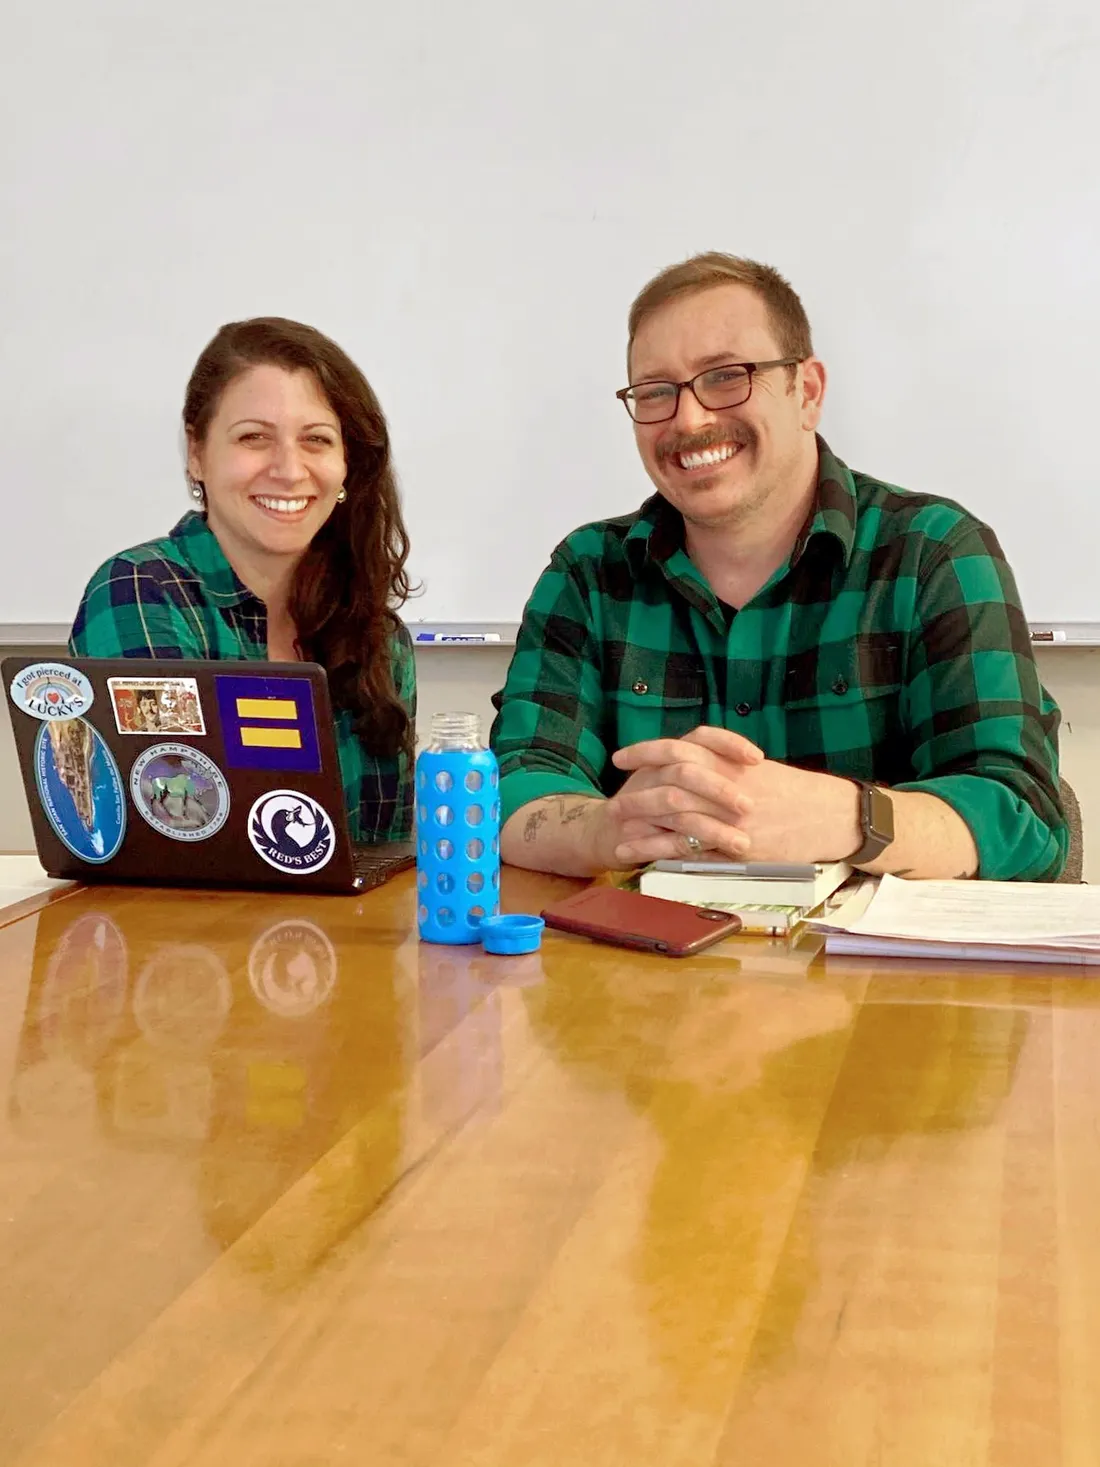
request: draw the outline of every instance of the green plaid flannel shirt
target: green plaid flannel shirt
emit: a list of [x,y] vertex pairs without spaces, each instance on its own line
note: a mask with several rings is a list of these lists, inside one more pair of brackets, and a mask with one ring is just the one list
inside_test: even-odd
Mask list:
[[[267,659],[265,606],[236,576],[203,514],[191,511],[182,518],[168,536],[124,551],[101,566],[86,587],[71,633],[69,648],[76,656],[175,659]],[[408,839],[412,824],[412,783],[405,758],[372,756],[353,729],[351,712],[339,709],[335,719],[336,740],[351,837],[357,841]],[[416,710],[415,669],[410,637],[403,627],[393,649],[394,680],[398,695],[414,719]]]
[[504,688],[493,697],[497,713],[490,739],[500,761],[502,820],[530,801],[554,793],[613,794],[625,778],[609,761],[615,749],[643,740],[682,736],[702,723],[736,729],[777,760],[936,795],[962,815],[976,839],[983,879],[1054,879],[1064,866],[1069,836],[1058,787],[1058,708],[1041,685],[1013,576],[993,532],[950,500],[902,490],[848,469],[821,440],[817,503],[788,560],[746,606],[735,612],[719,602],[684,550],[682,518],[658,495],[648,499],[638,513],[582,527],[557,546],[528,603]]

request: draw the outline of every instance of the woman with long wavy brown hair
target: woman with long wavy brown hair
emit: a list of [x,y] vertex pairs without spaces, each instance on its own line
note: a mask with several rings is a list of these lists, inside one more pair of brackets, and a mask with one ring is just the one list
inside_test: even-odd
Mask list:
[[402,838],[411,830],[411,765],[415,712],[415,673],[410,639],[397,613],[410,591],[405,566],[409,547],[398,499],[385,417],[364,375],[336,344],[311,327],[280,318],[259,318],[223,326],[201,354],[187,386],[183,415],[192,508],[166,537],[121,552],[103,565],[88,584],[74,623],[70,645],[75,654],[93,657],[308,660],[326,667],[335,710],[337,742],[352,838],[359,840]]

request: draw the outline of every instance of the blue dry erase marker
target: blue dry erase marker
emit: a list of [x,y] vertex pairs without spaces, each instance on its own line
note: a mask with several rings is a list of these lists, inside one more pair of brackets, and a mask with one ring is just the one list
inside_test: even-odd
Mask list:
[[500,634],[491,633],[479,634],[453,634],[434,632],[418,632],[415,639],[416,643],[433,644],[466,643],[471,644],[492,644],[501,642]]

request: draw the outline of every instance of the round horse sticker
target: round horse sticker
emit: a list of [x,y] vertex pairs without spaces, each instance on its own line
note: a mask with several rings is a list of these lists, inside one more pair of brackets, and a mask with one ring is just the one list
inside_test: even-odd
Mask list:
[[191,746],[175,743],[163,743],[152,746],[141,753],[131,767],[130,790],[134,804],[146,822],[161,834],[171,839],[190,842],[208,839],[224,825],[230,806],[229,789],[224,776],[210,758]]

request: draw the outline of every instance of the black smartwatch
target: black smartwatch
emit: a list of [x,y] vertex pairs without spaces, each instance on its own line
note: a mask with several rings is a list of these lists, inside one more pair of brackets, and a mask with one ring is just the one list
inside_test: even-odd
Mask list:
[[873,784],[847,776],[858,786],[860,793],[860,820],[863,842],[853,854],[845,858],[850,865],[863,865],[876,859],[894,840],[894,823],[892,799],[887,791]]

